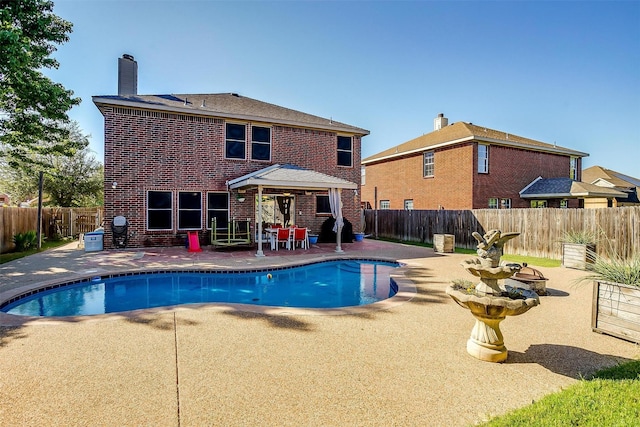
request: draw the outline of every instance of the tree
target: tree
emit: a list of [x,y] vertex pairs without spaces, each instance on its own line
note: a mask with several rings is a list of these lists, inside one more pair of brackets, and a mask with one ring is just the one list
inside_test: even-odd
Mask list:
[[[70,145],[82,147],[71,156],[56,154],[31,154],[29,160],[42,166],[45,171],[43,191],[45,204],[50,206],[73,207],[103,206],[103,165],[95,159],[89,147],[88,136],[83,134],[77,122],[72,121],[63,127],[69,135],[69,141],[64,142]],[[0,167],[0,187],[6,188],[16,203],[36,198],[38,194],[38,171],[33,169],[12,167],[6,162],[1,162]]]
[[[69,120],[67,113],[73,106],[80,103],[80,98],[73,98],[73,92],[43,75],[42,69],[58,69],[59,63],[50,55],[57,50],[56,45],[69,41],[68,35],[72,30],[72,24],[53,14],[53,2],[45,0],[0,0],[0,158],[4,157],[8,164],[15,167],[26,167],[41,157],[29,154],[47,155],[51,154],[70,155],[82,147],[73,145],[75,141],[69,137],[68,128],[64,126]],[[48,144],[40,144],[44,140]]]

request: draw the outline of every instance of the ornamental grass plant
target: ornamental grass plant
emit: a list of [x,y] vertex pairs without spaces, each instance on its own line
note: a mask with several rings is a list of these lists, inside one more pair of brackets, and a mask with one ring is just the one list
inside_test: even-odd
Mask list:
[[585,266],[589,274],[581,278],[580,281],[598,281],[622,284],[632,286],[640,287],[640,256],[637,255],[629,259],[624,259],[616,254],[611,254],[606,258],[589,250],[589,256],[593,259],[593,263]]

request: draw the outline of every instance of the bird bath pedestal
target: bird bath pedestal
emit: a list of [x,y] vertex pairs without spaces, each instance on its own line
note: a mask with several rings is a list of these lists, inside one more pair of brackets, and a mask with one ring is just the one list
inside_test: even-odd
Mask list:
[[533,291],[507,286],[499,285],[498,280],[509,278],[519,271],[521,267],[517,264],[500,265],[500,258],[502,254],[502,247],[507,240],[516,237],[520,233],[509,233],[503,234],[498,230],[492,230],[483,236],[476,232],[472,233],[479,242],[478,249],[479,258],[466,260],[461,263],[468,272],[480,278],[481,282],[469,288],[459,285],[448,286],[446,293],[459,305],[470,310],[476,321],[467,344],[467,353],[481,360],[492,362],[501,362],[507,359],[508,354],[499,325],[507,316],[513,316],[523,314],[531,308],[539,304],[539,296]]

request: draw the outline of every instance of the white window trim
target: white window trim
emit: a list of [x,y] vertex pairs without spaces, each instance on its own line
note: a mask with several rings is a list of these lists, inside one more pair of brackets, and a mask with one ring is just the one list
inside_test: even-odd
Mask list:
[[[176,208],[177,215],[176,220],[177,218],[177,230],[184,231],[198,230],[202,230],[202,191],[177,191],[177,204]],[[193,211],[197,211],[200,213],[199,218],[199,227],[179,228],[180,220],[180,214],[183,212],[191,212]],[[189,209],[180,207],[180,193],[198,193],[200,200],[200,209],[195,209],[191,208]]]
[[[426,178],[430,178],[435,176],[435,155],[434,151],[428,151],[423,154],[423,177]],[[429,175],[427,172],[427,166],[430,166],[431,172]],[[429,163],[427,163],[427,158],[431,159]]]
[[[230,122],[225,122],[224,134],[225,140],[224,138],[225,143],[224,148],[224,160],[235,160],[239,161],[247,159],[247,140],[249,139],[247,133],[247,123],[235,122]],[[227,141],[235,141],[244,143],[244,158],[228,157],[227,155]],[[240,125],[245,127],[245,139],[241,140],[227,139],[227,126],[228,124],[236,125]]]
[[[478,159],[477,172],[480,173],[484,174],[488,174],[489,170],[489,145],[485,144],[478,144]],[[481,152],[480,151],[480,147],[485,147],[485,156],[481,157],[480,156]]]
[[[250,145],[251,151],[248,156],[254,161],[259,161],[270,162],[272,158],[272,144],[273,130],[272,126],[253,125],[253,123],[250,128],[251,138],[251,143]],[[253,144],[268,145],[269,147],[269,155],[268,159],[253,159]],[[253,141],[253,128],[256,127],[269,129],[269,142]]]
[[[173,231],[174,227],[174,216],[173,212],[175,201],[175,193],[170,190],[155,190],[151,189],[146,191],[145,203],[146,207],[146,212],[145,221],[146,231],[152,231],[150,232],[161,231]],[[158,211],[167,211],[167,210],[171,212],[170,221],[170,228],[153,228],[153,229],[149,227],[149,210]],[[171,193],[171,207],[169,208],[159,209],[155,208],[151,209],[149,207],[149,193],[152,192]]]
[[[499,199],[497,198],[489,198],[488,203],[488,209],[498,209],[499,207]],[[496,203],[493,203],[494,202]]]
[[[341,152],[348,152],[350,157],[350,165],[344,165],[338,164],[337,160],[336,162],[336,166],[339,167],[348,168],[352,168],[354,165],[353,153],[354,149],[354,143],[353,136],[349,135],[337,135],[336,138],[336,153]],[[348,150],[338,148],[338,137],[347,138],[349,138],[351,142],[351,148]]]
[[[230,206],[229,193],[222,191],[207,191],[206,194],[206,198],[205,203],[206,201],[205,212],[205,222],[208,217],[208,211],[218,211],[220,212],[225,211],[227,214],[227,220],[229,223],[230,215]],[[227,209],[209,209],[209,194],[227,194]],[[207,230],[211,230],[211,223],[209,222],[208,224],[204,224]]]

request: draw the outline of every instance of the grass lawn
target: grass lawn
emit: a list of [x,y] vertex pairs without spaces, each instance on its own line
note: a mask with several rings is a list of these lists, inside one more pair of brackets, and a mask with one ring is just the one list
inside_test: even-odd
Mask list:
[[40,252],[57,247],[65,245],[73,241],[69,240],[61,239],[63,240],[48,241],[44,241],[39,252],[38,249],[31,249],[27,251],[19,252],[13,252],[0,254],[0,264],[1,264],[17,259]]
[[[505,254],[500,258],[504,261],[515,262],[520,264],[525,263],[532,266],[543,267],[557,267],[561,266],[561,260],[516,255],[514,254]],[[403,241],[391,239],[386,239],[380,238],[380,240],[417,246],[428,247],[433,247],[433,245],[424,243]],[[476,250],[459,248],[455,248],[455,253],[467,254],[477,256]]]
[[597,372],[592,379],[581,381],[560,392],[549,395],[531,405],[514,411],[503,416],[497,417],[482,425],[486,427],[519,426],[557,427],[562,426],[627,426],[638,425],[640,418],[640,361],[633,361]]

